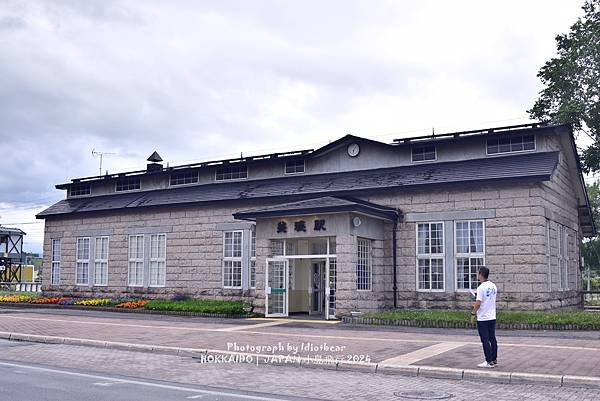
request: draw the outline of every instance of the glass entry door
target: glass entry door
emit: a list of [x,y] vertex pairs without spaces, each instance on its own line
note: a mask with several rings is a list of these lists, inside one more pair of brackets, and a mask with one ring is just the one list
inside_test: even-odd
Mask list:
[[324,298],[325,293],[324,289],[325,279],[324,275],[325,269],[325,261],[313,261],[311,264],[311,272],[309,292],[309,315],[316,315],[323,314]]
[[284,259],[267,259],[266,274],[266,285],[265,292],[266,296],[265,303],[266,307],[265,316],[270,317],[283,317],[288,316],[288,289],[289,271],[288,260]]
[[337,262],[336,258],[328,258],[326,266],[326,285],[325,292],[326,300],[325,319],[331,319],[335,318],[336,308],[336,298],[337,276]]

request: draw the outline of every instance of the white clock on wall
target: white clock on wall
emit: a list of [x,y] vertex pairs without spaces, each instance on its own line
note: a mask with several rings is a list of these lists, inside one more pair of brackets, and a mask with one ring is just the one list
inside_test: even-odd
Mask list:
[[354,157],[358,156],[360,149],[359,145],[356,143],[352,143],[348,145],[347,150],[349,156]]

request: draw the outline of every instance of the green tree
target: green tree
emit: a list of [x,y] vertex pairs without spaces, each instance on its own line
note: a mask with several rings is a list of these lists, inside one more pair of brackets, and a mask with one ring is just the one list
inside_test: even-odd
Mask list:
[[[597,237],[587,241],[583,242],[581,246],[581,252],[585,262],[586,267],[589,266],[595,277],[600,276],[600,239]],[[592,210],[594,221],[597,227],[600,227],[600,182],[597,181],[587,185],[587,189]]]
[[583,151],[583,168],[587,172],[600,170],[600,0],[586,0],[583,7],[584,15],[573,24],[569,33],[556,36],[557,56],[549,60],[540,70],[537,75],[541,80],[544,87],[534,105],[528,112],[531,118],[544,122],[555,123],[572,123],[576,131],[586,133],[594,142],[589,148]]

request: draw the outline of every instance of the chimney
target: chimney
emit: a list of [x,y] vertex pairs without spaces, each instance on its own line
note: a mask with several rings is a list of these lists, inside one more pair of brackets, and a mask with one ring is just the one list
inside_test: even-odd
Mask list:
[[147,161],[151,162],[147,164],[147,172],[151,172],[160,171],[163,169],[163,165],[159,163],[163,161],[163,160],[160,156],[156,151],[154,151],[151,156],[147,159]]

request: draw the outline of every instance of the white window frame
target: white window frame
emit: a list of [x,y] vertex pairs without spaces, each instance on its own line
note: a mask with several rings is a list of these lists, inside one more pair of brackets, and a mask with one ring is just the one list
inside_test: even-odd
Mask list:
[[[229,165],[216,167],[215,172],[215,181],[221,182],[230,181],[238,181],[247,180],[249,175],[249,172],[248,165],[244,164],[245,165]],[[246,177],[230,178],[223,178],[219,179],[218,177],[219,173],[219,169],[234,169],[234,168],[238,169],[238,175],[240,170],[245,169],[246,173]],[[231,175],[234,173],[230,173]],[[225,174],[224,172],[223,175]]]
[[[297,159],[295,160],[289,160],[284,163],[284,173],[285,175],[289,175],[304,174],[306,170],[305,159]],[[292,172],[288,172],[288,163],[294,163],[294,171]],[[302,162],[302,171],[296,171],[298,162]]]
[[[136,234],[128,236],[128,254],[127,277],[127,287],[143,287],[144,283],[144,277],[145,263],[144,259],[145,245],[145,236],[142,234]],[[132,252],[131,242],[133,237],[137,238],[141,237],[141,242],[142,246],[141,251],[141,258],[138,254],[134,259],[132,256]],[[136,272],[136,278],[138,278],[137,271],[137,263],[142,263],[141,274],[141,279],[136,280],[136,282],[132,284],[132,263],[136,263],[135,264],[134,268]],[[136,251],[137,254],[137,248]]]
[[[365,238],[360,238],[360,236],[357,240],[357,253],[356,276],[356,285],[357,291],[365,292],[372,291],[373,286],[372,283],[372,240]],[[367,284],[363,288],[359,288],[361,283],[359,281],[360,276],[359,271],[361,268],[361,259],[367,263],[363,267],[367,273],[365,274],[367,281],[363,284]],[[364,253],[364,250],[361,251],[361,242],[367,246],[366,253],[366,261],[364,257],[361,257],[361,253]]]
[[[92,192],[92,188],[90,184],[73,184],[73,185],[69,187],[69,197],[74,197],[72,198],[79,197],[86,197],[91,196]],[[79,194],[73,194],[73,188],[76,187],[85,187],[89,188],[89,193]]]
[[[415,269],[416,274],[415,287],[418,292],[445,292],[446,288],[445,282],[446,278],[446,274],[445,247],[446,243],[445,228],[445,223],[442,221],[433,221],[431,222],[416,222],[415,225]],[[431,225],[437,224],[441,224],[442,242],[441,247],[442,249],[442,253],[433,253],[419,254],[419,234],[418,230],[419,226],[424,224],[429,226],[429,237],[431,240]],[[432,289],[432,277],[431,260],[434,259],[442,259],[442,289]],[[430,289],[423,289],[419,288],[419,260],[429,260],[429,277]],[[431,243],[429,247],[431,251]]]
[[61,239],[51,239],[51,276],[50,280],[52,285],[60,285],[60,276],[61,254]]
[[[103,236],[94,238],[94,286],[108,286],[109,258],[109,248],[110,240],[108,236]],[[104,257],[98,257],[98,252],[101,248],[97,245],[99,240],[106,240],[106,255],[99,255]],[[102,264],[105,264],[106,268],[105,280],[98,280],[103,278],[103,276],[100,270],[102,270]]]
[[[243,230],[229,230],[223,232],[223,250],[222,257],[223,255],[222,270],[222,286],[226,289],[242,289],[242,282],[243,250],[243,241],[244,235]],[[233,279],[235,270],[239,269],[239,276],[240,278],[239,285],[226,285],[225,278],[225,273],[226,269],[231,269],[231,282],[228,284],[234,284]],[[227,234],[231,234],[232,240],[231,256],[226,255],[226,238]],[[235,256],[235,237],[238,232],[240,235],[240,251],[239,256]],[[230,267],[225,265],[231,263]]]
[[[438,157],[437,156],[437,146],[433,145],[414,145],[411,149],[411,162],[414,163],[429,163],[437,161]],[[414,155],[413,151],[419,148],[423,149],[427,147],[433,147],[434,149],[434,159],[414,160]],[[425,152],[422,153],[425,154]]]
[[[76,240],[76,258],[75,281],[76,286],[89,286],[90,280],[90,273],[91,241],[91,237],[78,237]],[[88,245],[87,250],[87,258],[81,257],[86,255],[80,255],[80,247],[79,245],[80,241],[85,243],[86,240]],[[84,278],[85,275],[85,281],[81,280],[80,282],[80,277]]]
[[250,236],[251,236],[250,247],[250,252],[249,279],[249,288],[256,289],[256,226],[254,226],[251,231]]
[[[492,157],[496,156],[500,156],[510,154],[515,154],[531,152],[535,152],[537,149],[537,135],[533,134],[518,134],[514,135],[499,136],[494,138],[490,138],[486,139],[485,143],[486,155]],[[518,151],[514,151],[510,150],[505,152],[489,153],[488,140],[498,140],[506,138],[510,139],[521,136],[522,137],[529,136],[533,136],[533,145],[534,145],[533,149],[522,150]]]
[[[454,272],[456,291],[459,292],[467,292],[472,288],[459,288],[458,269],[458,259],[469,259],[469,268],[471,268],[471,259],[482,259],[482,266],[486,266],[486,236],[485,231],[486,229],[485,220],[481,219],[476,219],[472,220],[458,220],[454,222]],[[467,223],[469,232],[469,241],[471,231],[470,227],[471,223],[482,223],[482,228],[483,252],[473,252],[469,249],[466,253],[458,251],[458,233],[457,228],[459,223]],[[477,278],[475,282],[477,285]]]
[[[124,178],[117,179],[115,182],[115,192],[121,193],[123,192],[127,192],[140,191],[142,188],[142,181],[140,177],[122,177]],[[119,190],[118,187],[119,181],[132,181],[135,180],[139,181],[139,188],[129,189],[123,189]]]
[[569,265],[568,250],[568,244],[569,236],[566,227],[561,224],[557,224],[557,258],[559,278],[559,288],[561,291],[565,291],[569,290],[569,282],[568,269]]
[[[199,183],[199,170],[194,170],[196,171],[186,172],[172,172],[169,176],[169,186],[172,187],[178,187],[182,186],[195,185]],[[179,175],[183,175],[188,174],[189,172],[190,176],[195,173],[195,181],[184,183],[178,183],[172,184],[173,176]]]
[[[159,234],[151,234],[150,237],[149,269],[149,287],[166,287],[166,272],[167,266],[166,261],[167,241],[167,237],[165,233],[161,233]],[[158,255],[154,255],[154,248],[153,241],[156,237],[158,242],[159,241],[157,245]],[[162,240],[162,244],[164,244],[164,255],[160,257],[161,238]],[[156,270],[157,277],[155,282],[153,275],[153,270]],[[160,272],[161,269],[164,270],[162,276]],[[153,264],[156,264],[156,269],[153,268]],[[161,263],[163,267],[161,268]]]

